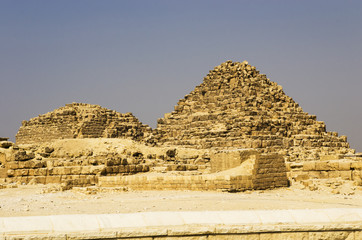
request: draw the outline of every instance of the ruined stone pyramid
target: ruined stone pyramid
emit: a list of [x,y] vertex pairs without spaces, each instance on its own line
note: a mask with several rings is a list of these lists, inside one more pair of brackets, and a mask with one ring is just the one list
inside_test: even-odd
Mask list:
[[211,70],[200,85],[178,102],[173,112],[165,114],[164,118],[158,120],[158,125],[154,137],[158,143],[166,145],[177,145],[207,149],[254,148],[264,152],[277,152],[283,154],[288,161],[315,159],[319,159],[322,155],[345,154],[352,152],[345,136],[340,137],[334,132],[326,132],[325,122],[317,121],[316,116],[303,112],[302,108],[290,97],[283,92],[282,87],[271,81],[264,74],[260,74],[255,67],[250,65],[245,61],[241,63],[237,62],[227,61]]
[[124,114],[95,105],[80,103],[72,103],[48,113],[39,116],[23,122],[16,136],[16,143],[21,144],[29,144],[47,142],[55,139],[84,138],[116,138],[121,137],[139,141],[151,134],[152,130],[149,126],[143,124],[135,117],[130,113]]

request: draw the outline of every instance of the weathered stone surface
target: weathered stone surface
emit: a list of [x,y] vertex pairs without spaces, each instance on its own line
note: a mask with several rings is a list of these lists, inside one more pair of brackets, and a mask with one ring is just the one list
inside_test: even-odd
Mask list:
[[[315,209],[311,210],[291,209],[286,212],[291,216],[290,220],[280,222],[279,211],[283,214],[287,210],[258,210],[236,211],[184,212],[148,212],[121,214],[79,215],[80,214],[22,217],[0,218],[1,226],[0,231],[1,236],[6,239],[137,239],[212,239],[250,240],[257,239],[345,239],[352,240],[361,238],[361,209],[347,209]],[[356,216],[357,221],[347,219],[339,221],[349,215]],[[236,220],[232,223],[228,222],[229,217]],[[262,219],[270,219],[266,224]],[[218,230],[222,228],[222,233]]]
[[16,144],[29,144],[49,142],[56,139],[79,138],[126,138],[136,140],[141,140],[146,138],[151,132],[151,128],[146,125],[144,125],[130,113],[123,114],[95,105],[79,103],[72,103],[48,113],[23,122],[16,136]]
[[161,144],[185,146],[197,148],[214,148],[218,149],[235,148],[251,148],[258,149],[263,152],[278,152],[283,153],[288,161],[315,159],[325,156],[352,153],[345,136],[338,137],[338,133],[326,132],[325,122],[317,121],[316,116],[303,112],[302,108],[290,97],[283,92],[282,87],[271,81],[247,62],[237,62],[227,61],[216,67],[205,77],[203,83],[196,87],[193,91],[178,102],[173,112],[166,114],[164,118],[159,119],[154,139]]
[[[335,132],[327,132],[324,122],[317,121],[316,117],[304,112],[294,100],[285,94],[280,86],[268,79],[247,62],[236,62],[228,61],[212,69],[202,83],[189,94],[179,101],[173,112],[165,114],[164,118],[158,120],[158,127],[154,130],[141,123],[130,113],[122,114],[96,105],[72,103],[48,113],[23,122],[16,137],[18,146],[6,141],[0,141],[0,163],[2,170],[1,175],[11,182],[32,183],[61,183],[67,186],[76,185],[84,186],[97,184],[101,177],[101,184],[130,186],[136,189],[158,189],[233,190],[264,189],[289,185],[287,176],[290,182],[299,182],[311,190],[319,189],[314,179],[339,179],[343,181],[354,181],[355,185],[362,185],[361,165],[362,157],[350,149],[346,136],[340,136]],[[144,172],[169,173],[156,178],[126,176]],[[130,142],[118,145],[107,144],[111,138]],[[97,142],[103,149],[85,140],[102,140]],[[216,176],[203,176],[214,172]],[[189,179],[190,174],[197,177]],[[136,143],[141,145],[134,149]],[[58,147],[51,143],[59,143]]]
[[0,138],[0,148],[8,148],[14,145],[13,144],[13,143],[9,141],[4,141],[6,140],[2,141],[1,140]]

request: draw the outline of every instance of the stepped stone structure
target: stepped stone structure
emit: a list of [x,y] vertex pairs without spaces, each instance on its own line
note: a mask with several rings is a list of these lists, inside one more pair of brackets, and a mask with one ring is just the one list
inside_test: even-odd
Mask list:
[[165,114],[164,118],[158,120],[158,124],[155,135],[156,142],[162,145],[172,145],[208,149],[250,148],[257,149],[261,152],[278,152],[285,156],[287,161],[301,161],[318,159],[324,155],[335,155],[353,153],[345,136],[339,136],[334,132],[326,132],[325,122],[317,121],[316,116],[303,112],[302,108],[290,97],[283,92],[282,87],[271,81],[247,62],[237,62],[227,61],[216,67],[205,77],[203,83],[196,87],[193,91],[178,102],[173,112]]
[[67,187],[96,185],[108,187],[113,186],[121,186],[137,189],[207,190],[240,191],[256,189],[264,189],[287,186],[294,181],[302,183],[312,189],[317,185],[314,180],[328,181],[333,178],[342,181],[351,181],[360,186],[362,182],[362,155],[354,154],[354,150],[349,148],[346,136],[340,136],[335,132],[327,132],[324,122],[317,121],[316,116],[307,113],[290,97],[283,92],[282,87],[271,81],[247,62],[236,62],[228,61],[212,69],[200,85],[178,102],[173,112],[165,114],[164,118],[158,120],[158,126],[154,130],[138,121],[131,113],[122,114],[96,105],[77,103],[68,104],[56,110],[23,122],[16,136],[16,145],[0,137],[0,182],[25,184],[34,183],[60,183]]
[[130,113],[123,114],[95,105],[79,103],[72,103],[48,113],[31,119],[28,121],[23,121],[21,126],[16,136],[16,144],[31,144],[47,142],[57,139],[78,138],[126,138],[139,141],[149,136],[152,130],[149,126],[143,124],[135,117]]

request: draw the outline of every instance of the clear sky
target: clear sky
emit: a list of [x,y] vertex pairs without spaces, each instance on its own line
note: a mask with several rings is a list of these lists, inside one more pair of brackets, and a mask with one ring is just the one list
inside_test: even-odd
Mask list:
[[81,102],[95,104],[124,113],[131,112],[143,122],[155,128],[157,119],[172,110],[177,101],[193,89],[213,67],[227,60],[240,61],[246,60],[274,81],[283,86],[285,93],[293,98],[308,113],[317,115],[318,120],[326,122],[328,131],[336,131],[341,135],[347,135],[351,146],[362,152],[362,1],[336,0],[264,0],[246,1],[218,0],[163,0],[102,1],[82,0],[43,1],[37,0],[0,0],[0,136],[13,139],[22,122],[72,102]]

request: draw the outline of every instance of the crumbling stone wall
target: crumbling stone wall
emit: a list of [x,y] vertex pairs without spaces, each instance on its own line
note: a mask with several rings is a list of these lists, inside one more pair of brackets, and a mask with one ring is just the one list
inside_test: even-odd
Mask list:
[[0,148],[0,176],[5,183],[38,184],[51,184],[49,183],[62,184],[66,187],[79,186],[85,186],[96,185],[98,182],[98,177],[103,176],[130,175],[142,172],[149,172],[150,166],[144,163],[142,158],[137,155],[132,155],[113,153],[106,153],[102,155],[94,155],[91,151],[87,151],[71,156],[61,156],[50,147],[40,147],[20,148],[14,145],[7,149]]
[[152,130],[149,126],[143,124],[135,117],[130,113],[123,114],[95,105],[79,103],[72,103],[48,113],[31,119],[28,121],[23,121],[21,126],[16,136],[16,144],[32,144],[48,142],[57,139],[80,138],[127,138],[140,141],[148,137]]
[[239,173],[227,174],[211,174],[187,176],[153,175],[155,176],[118,176],[114,177],[110,176],[99,177],[99,185],[106,187],[126,186],[135,190],[189,190],[208,191],[213,190],[240,191],[262,189],[266,189],[278,187],[288,187],[288,181],[284,159],[281,155],[275,154],[256,154],[253,159],[248,159],[252,161],[251,166],[251,172],[248,174]]
[[257,149],[263,152],[277,152],[283,154],[288,161],[300,161],[318,159],[323,155],[353,153],[345,136],[339,136],[334,132],[326,132],[325,122],[317,121],[316,116],[303,112],[302,108],[290,97],[283,92],[282,87],[271,81],[247,62],[236,62],[228,61],[216,67],[205,77],[203,83],[198,86],[189,94],[179,101],[171,113],[165,114],[164,118],[159,119],[157,128],[154,134],[155,142],[166,145],[175,145],[206,149],[251,148]]

